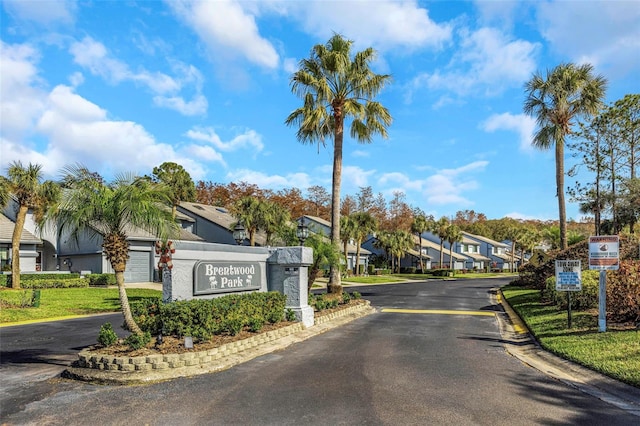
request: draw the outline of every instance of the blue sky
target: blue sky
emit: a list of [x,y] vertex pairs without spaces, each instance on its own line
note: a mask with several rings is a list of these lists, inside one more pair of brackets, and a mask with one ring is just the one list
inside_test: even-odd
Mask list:
[[[524,84],[536,70],[543,72],[563,62],[590,63],[608,79],[607,104],[640,90],[640,1],[468,1],[232,1],[106,1],[2,0],[0,14],[0,166],[4,172],[11,161],[41,163],[47,178],[58,178],[64,165],[79,162],[109,178],[122,171],[146,174],[166,160],[184,165],[194,179],[223,183],[243,181],[274,190],[319,185],[331,189],[332,144],[319,148],[297,142],[296,130],[283,123],[301,101],[290,92],[290,76],[315,44],[326,42],[335,31],[354,41],[354,51],[372,46],[378,53],[373,69],[394,78],[378,97],[394,118],[387,138],[364,145],[345,139],[342,194],[355,194],[366,185],[390,199],[394,191],[403,191],[407,203],[437,217],[468,209],[496,218],[557,219],[553,151],[539,151],[529,145],[536,122],[523,115]],[[568,218],[580,219],[577,204],[567,203]]]

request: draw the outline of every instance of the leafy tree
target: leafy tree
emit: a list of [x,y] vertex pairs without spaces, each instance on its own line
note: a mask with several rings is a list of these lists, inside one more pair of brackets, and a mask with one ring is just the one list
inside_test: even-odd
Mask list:
[[7,176],[0,177],[0,201],[2,207],[6,206],[11,196],[15,199],[17,206],[16,219],[12,237],[12,246],[11,265],[12,277],[11,284],[12,288],[20,288],[20,243],[28,210],[32,208],[36,222],[41,223],[46,209],[57,200],[60,194],[60,187],[52,181],[42,181],[42,166],[30,163],[27,167],[18,161],[10,164],[7,170]]
[[[292,112],[286,119],[286,125],[298,125],[297,137],[300,142],[324,144],[326,139],[332,137],[334,146],[333,153],[332,197],[331,208],[331,241],[338,249],[340,242],[340,194],[342,167],[342,157],[345,120],[351,118],[350,136],[362,143],[370,143],[374,135],[387,136],[387,128],[391,123],[392,119],[387,109],[381,104],[373,100],[390,80],[390,75],[375,74],[369,66],[375,56],[375,49],[369,48],[351,55],[352,42],[335,33],[326,44],[318,44],[312,48],[310,57],[300,61],[299,70],[294,73],[291,79],[291,90],[303,100],[303,105]],[[328,288],[329,292],[342,293],[340,271],[335,266],[331,268]]]
[[564,188],[564,152],[565,138],[572,132],[573,120],[583,116],[591,116],[596,114],[601,105],[605,94],[606,82],[604,77],[594,75],[592,64],[577,65],[569,63],[560,65],[552,70],[548,71],[545,78],[538,72],[525,84],[526,96],[524,104],[524,112],[536,118],[538,128],[534,136],[533,145],[538,148],[546,150],[555,145],[556,182],[559,211],[560,235],[560,245],[562,249],[567,249],[567,235],[566,210]]
[[181,165],[173,162],[164,162],[159,166],[153,168],[151,179],[155,182],[160,182],[166,185],[170,191],[172,210],[172,217],[175,218],[177,210],[177,206],[179,206],[181,201],[186,201],[193,202],[196,198],[196,189],[194,183],[189,174]]
[[58,224],[59,235],[68,235],[78,241],[78,236],[88,234],[97,239],[102,236],[102,248],[115,273],[121,306],[126,326],[134,334],[143,335],[142,331],[133,319],[124,285],[124,274],[129,256],[128,232],[133,227],[141,228],[162,240],[175,237],[180,230],[177,224],[163,207],[171,202],[171,191],[166,185],[152,182],[147,178],[126,174],[118,175],[110,184],[104,184],[101,180],[93,178],[91,173],[84,167],[77,165],[64,168],[64,181],[67,188],[63,192],[59,203],[47,211],[47,218]]
[[356,276],[360,274],[359,265],[362,241],[369,235],[377,230],[377,222],[368,212],[360,211],[352,214],[350,217],[353,221],[355,226],[354,233],[354,237],[356,244],[356,257],[355,270]]
[[351,195],[346,195],[342,201],[341,204],[341,208],[340,210],[341,216],[347,216],[351,214],[352,213],[357,211],[357,203],[355,197]]
[[328,214],[327,213],[329,209],[331,199],[330,195],[324,187],[318,185],[307,188],[308,200],[312,206],[313,210],[313,214],[317,217],[328,218]]
[[410,231],[413,218],[413,210],[405,201],[406,195],[401,191],[394,191],[392,199],[389,204],[389,221],[387,230],[403,230]]
[[361,212],[365,212],[371,210],[374,205],[374,197],[373,190],[371,186],[365,187],[360,187],[357,196],[356,194],[357,204],[357,211]]

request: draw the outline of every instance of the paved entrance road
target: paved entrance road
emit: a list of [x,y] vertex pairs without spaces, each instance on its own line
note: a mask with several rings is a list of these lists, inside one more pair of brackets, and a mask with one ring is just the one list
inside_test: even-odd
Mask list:
[[[517,343],[502,340],[495,316],[482,315],[498,309],[491,301],[490,289],[507,281],[485,280],[462,280],[361,287],[357,288],[379,311],[321,335],[222,372],[145,386],[129,387],[98,386],[58,379],[39,383],[40,393],[20,410],[2,414],[2,423],[26,424],[229,425],[376,425],[579,424],[638,425],[637,417],[552,379],[506,354],[504,346]],[[425,313],[432,310],[460,312]],[[401,313],[415,310],[419,313]]]

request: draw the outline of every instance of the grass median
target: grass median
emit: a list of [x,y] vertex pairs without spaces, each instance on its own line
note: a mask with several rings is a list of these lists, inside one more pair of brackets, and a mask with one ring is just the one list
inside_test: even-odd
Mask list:
[[572,311],[572,328],[568,329],[568,315],[566,310],[560,310],[554,305],[541,303],[539,290],[505,285],[502,289],[505,298],[527,325],[530,331],[545,350],[621,381],[640,388],[640,330],[627,327],[617,327],[611,323],[606,332],[599,332],[597,312],[591,311]]
[[[117,288],[99,288],[91,287],[89,288],[47,289],[40,290],[40,307],[6,307],[20,305],[25,299],[29,299],[32,290],[16,290],[4,289],[0,291],[0,298],[3,302],[0,311],[0,324],[51,319],[120,311],[120,304]],[[161,296],[163,292],[156,290],[132,288],[126,290],[130,303],[143,298]]]

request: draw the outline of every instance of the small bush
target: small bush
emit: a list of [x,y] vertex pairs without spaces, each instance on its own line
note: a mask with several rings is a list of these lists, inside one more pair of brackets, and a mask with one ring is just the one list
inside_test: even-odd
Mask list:
[[295,312],[291,309],[287,309],[285,314],[286,320],[291,322],[296,321],[297,318],[296,317]]
[[104,273],[100,274],[88,274],[84,277],[89,280],[89,286],[112,286],[117,284],[116,281],[115,274],[111,273]]
[[99,344],[105,347],[108,347],[114,344],[118,341],[118,337],[112,327],[111,323],[107,322],[101,326],[99,334],[97,340]]
[[150,343],[151,339],[151,335],[149,332],[145,332],[142,334],[132,334],[127,337],[123,342],[128,345],[131,350],[137,350],[142,348],[146,346]]

